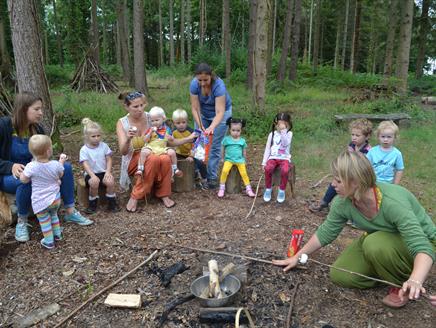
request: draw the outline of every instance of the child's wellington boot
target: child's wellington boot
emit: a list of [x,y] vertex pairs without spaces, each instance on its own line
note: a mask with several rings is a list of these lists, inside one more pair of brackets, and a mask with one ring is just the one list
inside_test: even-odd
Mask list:
[[220,187],[218,193],[218,197],[220,198],[224,197],[225,189],[225,184],[220,184]]
[[247,185],[246,188],[246,194],[250,197],[254,197],[256,196],[252,189],[251,185]]

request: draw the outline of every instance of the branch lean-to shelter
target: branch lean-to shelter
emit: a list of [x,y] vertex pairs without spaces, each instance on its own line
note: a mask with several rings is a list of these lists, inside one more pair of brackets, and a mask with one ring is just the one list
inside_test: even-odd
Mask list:
[[96,63],[94,58],[92,56],[89,52],[82,61],[78,67],[70,84],[72,89],[78,92],[88,90],[103,93],[115,92],[119,91],[119,89],[115,82],[111,80],[110,76]]
[[0,117],[3,116],[11,116],[13,111],[13,98],[11,94],[8,91],[3,82],[1,75],[0,76]]

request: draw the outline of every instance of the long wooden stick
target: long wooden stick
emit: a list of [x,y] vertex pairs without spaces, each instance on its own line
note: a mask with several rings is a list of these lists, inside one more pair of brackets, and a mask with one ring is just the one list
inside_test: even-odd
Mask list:
[[291,297],[290,304],[287,316],[286,324],[286,328],[289,328],[291,324],[291,318],[293,307],[294,302],[297,289],[298,289],[299,283],[300,282],[297,282],[293,290],[292,296]]
[[331,176],[331,174],[328,174],[323,177],[316,183],[312,186],[310,187],[313,189],[317,188],[325,179]]
[[92,296],[87,300],[84,302],[74,310],[66,317],[53,328],[58,328],[60,327],[65,323],[81,309],[89,303],[100,296],[102,294],[116,285],[130,275],[146,264],[152,260],[157,253],[159,251],[155,250],[147,259],[139,264],[130,271],[125,274],[114,282],[109,285],[98,292]]
[[253,200],[252,205],[249,212],[248,213],[244,219],[244,220],[248,218],[251,214],[255,204],[256,199],[257,199],[259,187],[260,185],[260,183],[264,175],[265,174],[262,174],[258,181],[256,189],[255,196]]

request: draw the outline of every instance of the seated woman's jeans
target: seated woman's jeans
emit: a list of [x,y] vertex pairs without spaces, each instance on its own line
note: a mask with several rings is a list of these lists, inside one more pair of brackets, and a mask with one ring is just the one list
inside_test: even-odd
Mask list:
[[[216,127],[214,131],[212,145],[210,149],[208,162],[207,165],[207,180],[209,181],[218,179],[218,169],[221,157],[221,143],[226,134],[227,128],[226,122],[228,118],[232,116],[232,110],[230,107],[230,110],[226,111],[222,120],[218,126]],[[205,129],[211,125],[213,119],[207,119],[202,116],[202,122]]]
[[[7,176],[3,176],[3,180],[0,184],[0,190],[8,193],[16,195],[16,203],[18,211],[18,216],[23,217],[27,217],[29,213],[29,209],[31,208],[31,183],[23,184],[20,180],[15,178],[11,175]],[[64,163],[64,174],[61,180],[61,184],[60,189],[61,197],[64,203],[64,208],[69,208],[74,206],[74,178],[71,163]]]

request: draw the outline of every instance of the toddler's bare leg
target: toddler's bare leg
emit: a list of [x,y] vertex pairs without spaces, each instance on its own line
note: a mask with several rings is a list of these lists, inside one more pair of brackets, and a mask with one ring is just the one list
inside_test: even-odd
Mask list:
[[147,148],[143,147],[141,150],[139,159],[138,164],[138,168],[136,173],[134,174],[138,175],[142,175],[142,174],[144,170],[144,164],[148,157],[151,153],[151,150]]

